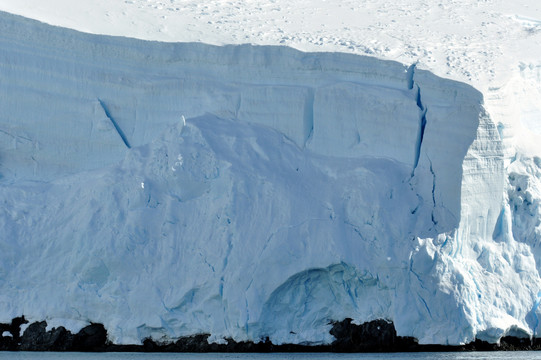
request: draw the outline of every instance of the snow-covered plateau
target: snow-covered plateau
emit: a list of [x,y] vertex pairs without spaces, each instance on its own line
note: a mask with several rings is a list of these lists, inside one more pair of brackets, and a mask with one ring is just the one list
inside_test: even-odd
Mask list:
[[[75,332],[91,322],[103,323],[113,343],[138,344],[144,339],[173,340],[183,336],[209,332],[211,342],[270,339],[274,343],[327,344],[333,341],[330,322],[351,318],[358,324],[382,318],[393,322],[399,336],[412,336],[424,344],[461,344],[480,339],[496,343],[503,336],[538,337],[541,311],[541,60],[537,59],[541,21],[519,15],[507,18],[518,30],[500,30],[514,42],[532,46],[519,62],[510,61],[509,43],[496,47],[493,40],[472,57],[457,46],[421,53],[388,34],[355,43],[338,39],[322,49],[301,32],[298,37],[235,40],[88,34],[8,13],[21,13],[43,20],[23,6],[33,1],[0,1],[0,323],[23,314],[29,321],[46,320],[50,327],[62,325]],[[66,24],[51,15],[52,23],[95,33],[85,11],[70,12],[67,2]],[[248,20],[230,23],[237,35],[258,28]],[[433,1],[408,1],[418,6],[404,17],[423,11]],[[171,0],[171,13],[197,2]],[[141,8],[157,2],[127,1],[117,3]],[[447,10],[453,15],[464,1],[451,2]],[[220,24],[222,13],[208,19],[208,25]],[[235,26],[251,24],[252,28],[239,31]]]

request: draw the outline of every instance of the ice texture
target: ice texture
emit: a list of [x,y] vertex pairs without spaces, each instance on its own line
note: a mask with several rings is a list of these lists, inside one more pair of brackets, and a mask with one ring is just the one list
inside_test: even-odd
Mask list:
[[504,335],[531,336],[539,332],[541,211],[541,159],[526,155],[511,156],[510,142],[485,108],[484,95],[467,84],[440,78],[413,65],[339,53],[305,53],[285,47],[242,45],[214,46],[197,43],[162,43],[79,33],[0,12],[0,228],[0,322],[20,315],[77,331],[89,322],[103,323],[114,343],[139,343],[148,336],[161,341],[199,333],[211,333],[210,341],[244,340],[318,344],[331,342],[330,321],[350,317],[357,323],[383,318],[393,321],[399,335],[416,337],[421,343],[460,344],[479,338],[495,342]]

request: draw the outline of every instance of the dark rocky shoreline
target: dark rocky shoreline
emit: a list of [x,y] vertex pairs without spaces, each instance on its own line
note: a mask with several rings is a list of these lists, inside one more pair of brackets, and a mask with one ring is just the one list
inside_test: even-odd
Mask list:
[[492,344],[479,340],[460,346],[432,345],[420,345],[415,338],[397,336],[393,323],[383,320],[376,320],[359,325],[352,324],[350,319],[334,322],[330,332],[336,339],[331,345],[304,345],[292,344],[274,345],[267,339],[258,343],[250,342],[237,342],[228,338],[226,344],[209,344],[207,340],[210,334],[199,334],[182,338],[172,343],[159,343],[146,338],[141,345],[121,345],[113,344],[107,340],[107,332],[102,324],[92,323],[74,334],[62,327],[54,328],[46,332],[47,323],[45,321],[31,323],[20,336],[21,325],[29,323],[23,316],[12,319],[10,324],[0,323],[0,334],[8,333],[12,336],[0,336],[0,351],[67,351],[90,352],[250,352],[415,352],[438,351],[476,351],[541,350],[541,337],[532,340],[513,337],[505,337],[500,340],[500,344]]

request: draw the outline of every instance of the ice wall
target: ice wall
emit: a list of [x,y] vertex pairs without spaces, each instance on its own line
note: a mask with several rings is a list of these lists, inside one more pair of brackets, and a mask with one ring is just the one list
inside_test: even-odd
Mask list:
[[90,321],[103,323],[116,343],[136,343],[149,336],[159,339],[209,332],[213,341],[271,338],[272,342],[323,343],[331,341],[329,321],[352,317],[357,323],[382,318],[393,320],[400,335],[416,336],[423,343],[464,343],[478,336],[494,341],[511,330],[527,335],[536,332],[539,278],[530,246],[514,241],[510,216],[505,213],[506,174],[500,135],[483,107],[483,96],[470,86],[440,78],[412,66],[366,57],[332,53],[304,53],[284,47],[234,46],[215,47],[203,44],[171,44],[83,34],[0,12],[0,186],[2,239],[0,243],[0,321],[21,315],[76,329]]
[[[165,127],[178,121],[182,114],[187,118],[209,113],[225,118],[257,123],[272,127],[282,132],[297,144],[328,155],[355,156],[360,153],[390,157],[409,164],[414,162],[415,142],[399,140],[402,136],[415,137],[418,130],[418,109],[414,101],[415,93],[407,91],[406,69],[400,64],[380,62],[374,59],[332,54],[305,54],[288,48],[241,46],[214,47],[201,44],[168,44],[93,36],[39,25],[27,20],[5,16],[2,32],[4,83],[2,96],[5,100],[2,115],[5,119],[4,147],[14,152],[5,157],[13,160],[9,163],[3,162],[3,177],[18,179],[50,179],[60,174],[99,167],[118,161],[127,147],[144,144],[155,138]],[[54,155],[25,164],[17,155],[34,155],[36,144],[32,142],[38,135],[41,148],[40,154]],[[391,121],[405,132],[396,138],[386,138]],[[392,118],[392,107],[408,109],[399,123]],[[335,127],[325,125],[329,116],[347,119]],[[29,136],[20,135],[15,141],[10,134],[12,128]],[[73,135],[74,144],[66,143],[66,131]],[[343,137],[340,143],[331,139],[338,136]],[[353,117],[347,115],[350,110],[358,113]],[[38,106],[41,110],[37,119],[35,110]],[[16,26],[21,22],[27,22],[26,26]],[[372,143],[382,143],[376,149]]]

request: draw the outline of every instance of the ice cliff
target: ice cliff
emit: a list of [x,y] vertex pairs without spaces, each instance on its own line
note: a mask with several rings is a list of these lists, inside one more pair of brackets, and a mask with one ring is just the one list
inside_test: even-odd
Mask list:
[[91,322],[104,323],[114,343],[139,343],[143,338],[168,339],[204,332],[211,334],[210,341],[270,339],[274,343],[329,343],[330,321],[350,317],[357,323],[378,319],[393,320],[399,335],[416,337],[422,343],[461,344],[478,338],[495,342],[503,335],[530,336],[537,335],[541,284],[539,273],[541,159],[514,155],[484,105],[483,94],[470,86],[438,77],[413,65],[337,53],[305,53],[284,47],[237,45],[219,47],[196,43],[165,43],[83,34],[0,12],[0,322],[20,315],[77,330]]

